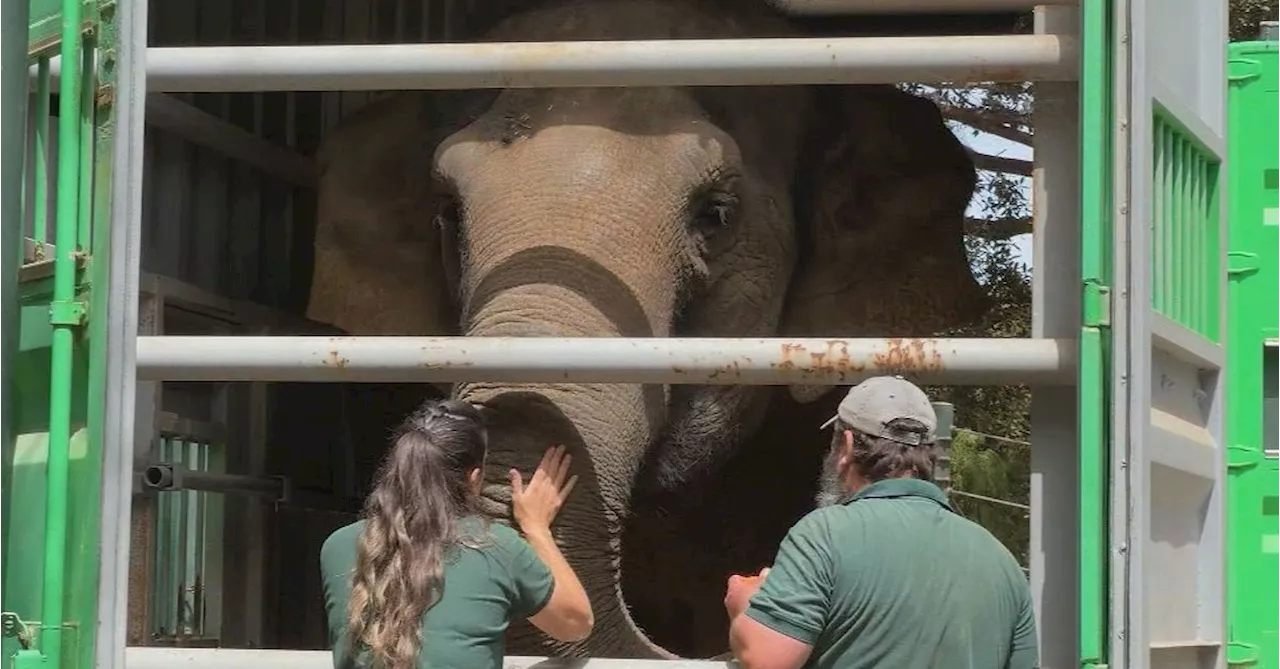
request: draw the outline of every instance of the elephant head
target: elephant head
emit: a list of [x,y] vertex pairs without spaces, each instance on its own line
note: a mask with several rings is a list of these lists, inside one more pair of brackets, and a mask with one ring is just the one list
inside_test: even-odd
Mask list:
[[[927,336],[978,317],[986,302],[968,267],[962,236],[963,214],[975,186],[975,167],[932,103],[885,86],[532,89],[398,95],[372,104],[334,130],[321,149],[316,261],[309,316],[352,333],[536,337],[801,336]],[[636,627],[624,602],[621,584],[622,529],[638,488],[662,492],[687,486],[731,456],[736,446],[755,433],[777,393],[759,387],[555,383],[532,386],[495,382],[458,384],[452,394],[485,406],[492,424],[487,499],[497,513],[506,510],[508,468],[531,469],[549,444],[571,447],[581,483],[557,522],[558,538],[593,599],[597,624],[591,639],[560,652],[621,656],[667,656]],[[507,19],[486,36],[493,41],[731,37],[787,34],[789,26],[772,17],[720,12],[680,0],[607,0],[542,6]],[[809,403],[822,393],[796,388],[791,397]]]

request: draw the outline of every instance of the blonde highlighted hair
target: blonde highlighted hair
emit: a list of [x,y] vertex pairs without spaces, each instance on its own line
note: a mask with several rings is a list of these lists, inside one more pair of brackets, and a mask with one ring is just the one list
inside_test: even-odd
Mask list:
[[480,413],[472,405],[455,401],[429,402],[409,416],[396,433],[392,449],[381,466],[375,485],[364,506],[365,525],[358,539],[357,556],[348,609],[348,637],[353,656],[367,648],[377,669],[409,669],[415,665],[422,645],[421,630],[422,615],[439,600],[446,552],[458,542],[457,518],[473,511],[473,498],[467,474],[483,465],[487,438]]

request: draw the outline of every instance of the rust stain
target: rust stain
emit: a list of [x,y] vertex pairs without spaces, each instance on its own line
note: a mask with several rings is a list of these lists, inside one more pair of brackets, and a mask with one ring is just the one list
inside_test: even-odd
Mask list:
[[339,368],[345,368],[349,363],[349,359],[342,356],[337,349],[329,351],[328,355],[323,359],[322,364],[328,366]]
[[875,354],[872,361],[875,367],[882,371],[899,373],[908,372],[939,371],[945,368],[944,360],[938,349],[937,339],[905,339],[895,338],[886,340],[887,347],[884,352]]

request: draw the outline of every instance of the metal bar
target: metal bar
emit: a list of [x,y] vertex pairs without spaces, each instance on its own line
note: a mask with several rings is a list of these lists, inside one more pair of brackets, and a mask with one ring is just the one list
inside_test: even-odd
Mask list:
[[[1080,552],[1077,532],[1079,512],[1086,504],[1077,485],[1080,413],[1078,395],[1096,397],[1099,389],[1096,385],[1078,391],[1074,388],[1038,388],[1033,392],[1030,415],[1031,467],[1030,496],[1030,576],[1036,617],[1040,632],[1040,662],[1044,667],[1079,666],[1077,653]],[[1033,157],[1033,207],[1034,227],[1032,303],[1032,335],[1039,337],[1072,337],[1079,347],[1081,301],[1080,150],[1078,86],[1073,82],[1035,86]],[[1073,7],[1040,7],[1035,12],[1036,34],[1078,34],[1079,11]]]
[[67,580],[66,568],[69,525],[70,448],[77,322],[71,315],[76,295],[75,252],[79,214],[79,189],[81,177],[80,150],[81,134],[80,115],[71,110],[80,97],[81,75],[79,68],[82,44],[80,0],[63,0],[60,53],[63,61],[73,63],[73,70],[59,80],[59,99],[63,109],[58,118],[58,144],[54,243],[57,248],[50,312],[53,332],[51,337],[48,454],[46,473],[45,530],[40,642],[45,661],[50,667],[62,667],[64,608]]
[[268,175],[304,187],[315,187],[316,169],[312,160],[289,149],[256,136],[231,123],[218,118],[180,100],[164,94],[150,93],[146,101],[146,123],[173,133],[181,138],[212,150],[232,159],[253,167]]
[[814,385],[847,384],[881,373],[898,373],[924,384],[996,385],[1017,384],[1070,385],[1075,368],[1075,342],[1067,339],[934,339],[528,338],[496,337],[154,336],[138,338],[137,366],[140,379],[176,381],[244,381],[445,383],[499,380],[520,383],[576,382],[741,385],[807,384]]
[[50,113],[49,109],[50,87],[50,59],[46,56],[39,58],[37,66],[37,82],[34,117],[35,128],[34,139],[33,174],[34,178],[32,203],[33,219],[32,237],[39,243],[47,242],[48,226],[48,173]]
[[884,0],[768,0],[768,5],[781,12],[796,16],[815,16],[936,13],[1028,12],[1038,5],[1069,5],[1078,6],[1080,0],[913,0],[888,2]]
[[937,421],[935,448],[936,452],[936,465],[934,475],[935,482],[945,491],[950,491],[952,482],[951,475],[951,461],[952,437],[955,411],[953,403],[947,402],[932,402]]
[[1012,502],[965,491],[959,490],[953,488],[948,490],[948,494],[956,495],[990,503],[992,504],[1001,505],[1026,511],[1031,511],[1031,506]]
[[[21,73],[28,63],[28,29],[30,10],[28,2],[2,2],[0,6],[0,100],[4,112],[0,120],[0,144],[8,148],[0,152],[0,239],[0,311],[0,369],[4,370],[0,384],[0,438],[7,461],[12,437],[16,433],[15,416],[16,382],[12,364],[18,353],[20,333],[19,318],[18,268],[22,263],[20,255],[26,211],[30,205],[24,202],[26,187],[25,171],[31,169],[26,148],[28,101],[25,78]],[[6,554],[4,576],[19,569],[17,555],[11,558]],[[11,610],[13,598],[4,601],[6,610]],[[5,540],[10,537],[6,514]],[[15,516],[14,524],[22,522]]]
[[[264,669],[332,669],[333,659],[331,651],[295,650],[171,648],[137,646],[126,648],[126,668],[133,669],[236,669],[247,667],[260,667]],[[730,669],[736,666],[728,661],[706,660],[672,660],[550,658],[519,656],[508,656],[503,659],[503,669],[619,669]]]
[[[130,554],[132,491],[136,413],[135,337],[139,324],[139,273],[140,269],[145,77],[145,57],[147,2],[123,3],[99,25],[115,28],[115,69],[99,77],[114,90],[113,102],[103,112],[110,115],[110,152],[102,151],[97,159],[112,161],[103,167],[109,175],[95,202],[95,211],[106,206],[108,222],[97,231],[95,254],[98,265],[107,264],[106,296],[104,313],[97,313],[95,321],[106,321],[106,378],[101,391],[102,486],[100,560],[98,591],[98,619],[94,629],[95,669],[123,669],[129,599],[128,576]],[[149,425],[144,422],[140,431],[149,436]]]
[[[202,491],[222,493],[237,493],[272,496],[277,499],[283,499],[288,487],[284,479],[277,477],[260,477],[203,472],[177,463],[158,463],[146,467],[142,472],[141,480],[145,489],[158,492],[175,491]],[[187,448],[187,442],[178,442],[182,444],[179,448]],[[169,453],[170,457],[174,457],[175,453]]]
[[148,48],[148,89],[153,92],[348,91],[495,88],[753,85],[992,81],[1071,81],[1076,77],[1078,53],[1076,38],[1051,35],[812,38],[425,44]]

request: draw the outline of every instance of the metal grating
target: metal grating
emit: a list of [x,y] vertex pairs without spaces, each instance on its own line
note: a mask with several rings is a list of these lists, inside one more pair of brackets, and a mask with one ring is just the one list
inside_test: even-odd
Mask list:
[[[216,645],[220,627],[218,603],[209,601],[210,593],[216,598],[221,592],[221,557],[218,548],[222,543],[222,504],[218,494],[198,490],[181,490],[159,494],[154,530],[156,534],[154,563],[149,590],[152,597],[151,637],[154,643],[189,645]],[[158,459],[196,471],[218,471],[221,448],[211,444],[167,434],[158,438],[156,444]]]
[[1153,119],[1152,214],[1152,307],[1158,312],[1215,343],[1219,341],[1219,275],[1220,271],[1218,160],[1207,150],[1169,114],[1158,110]]

